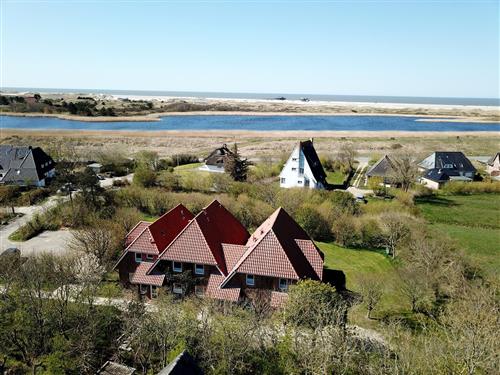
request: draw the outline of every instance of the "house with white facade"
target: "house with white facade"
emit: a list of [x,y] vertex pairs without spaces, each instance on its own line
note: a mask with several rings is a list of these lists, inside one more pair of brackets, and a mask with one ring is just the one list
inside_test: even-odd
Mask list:
[[500,152],[498,152],[490,158],[486,163],[486,171],[492,178],[496,179],[500,179]]
[[314,189],[325,189],[329,186],[326,180],[326,174],[323,168],[313,145],[313,140],[311,139],[297,144],[283,168],[280,174],[280,187],[285,188],[289,188],[298,187]]
[[473,180],[476,173],[476,169],[465,155],[461,152],[447,152],[439,151],[433,153],[418,164],[419,171],[424,172],[423,176],[420,178],[420,182],[424,185],[432,189],[439,189],[445,184],[450,181],[469,182]]

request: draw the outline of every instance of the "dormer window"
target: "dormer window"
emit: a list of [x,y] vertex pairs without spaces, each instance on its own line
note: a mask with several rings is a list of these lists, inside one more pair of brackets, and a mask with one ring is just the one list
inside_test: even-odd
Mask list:
[[249,286],[254,286],[255,284],[255,276],[251,274],[247,274],[246,277],[246,285]]
[[174,272],[182,272],[182,263],[180,262],[174,262],[176,261],[172,262],[172,268]]
[[135,260],[137,263],[141,263],[142,261],[142,254],[140,253],[135,253]]

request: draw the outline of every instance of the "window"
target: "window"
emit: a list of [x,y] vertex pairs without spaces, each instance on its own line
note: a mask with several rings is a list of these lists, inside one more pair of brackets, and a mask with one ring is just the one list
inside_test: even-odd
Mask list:
[[309,179],[305,179],[304,182],[304,186],[309,187],[310,185],[310,180]]
[[255,276],[250,274],[247,274],[246,277],[246,285],[250,286],[254,286],[255,284]]
[[283,184],[285,183],[286,179],[285,178],[281,178],[280,182]]
[[135,261],[138,263],[142,262],[142,254],[140,253],[135,253]]
[[302,184],[302,180],[298,180],[297,182],[298,184]]
[[304,168],[299,168],[299,173],[302,174],[304,173]]
[[205,293],[205,286],[201,285],[195,285],[194,291],[196,296],[203,296]]
[[295,158],[292,158],[292,161],[297,161],[299,159]]
[[292,167],[292,171],[296,171],[297,169],[298,168]]
[[152,298],[154,298],[158,297],[158,294],[157,287],[153,285],[151,287],[151,294]]
[[182,263],[180,262],[174,262],[176,261],[172,262],[173,264],[173,271],[176,272],[182,272]]
[[154,256],[150,254],[148,254],[147,253],[146,258],[148,261],[152,261],[154,260]]
[[141,295],[143,295],[147,294],[149,288],[148,285],[146,285],[140,284],[139,289]]
[[286,279],[280,278],[279,281],[279,290],[283,291],[287,291],[288,289],[288,280]]
[[178,283],[174,283],[173,286],[173,290],[172,288],[173,293],[178,294],[183,294],[183,290],[182,285]]
[[195,274],[198,275],[204,275],[204,265],[200,264],[195,264]]

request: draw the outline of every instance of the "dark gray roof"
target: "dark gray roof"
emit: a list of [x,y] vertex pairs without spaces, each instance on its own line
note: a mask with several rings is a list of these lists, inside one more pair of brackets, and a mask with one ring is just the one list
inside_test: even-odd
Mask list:
[[500,152],[498,152],[490,158],[487,162],[487,165],[492,166],[494,165],[494,162],[496,158],[500,157]]
[[31,146],[20,146],[0,145],[0,171],[1,175],[0,180],[3,183],[24,183],[30,181],[35,183],[45,178],[45,173],[56,167],[54,161],[39,147],[32,148]]
[[135,368],[129,367],[115,362],[109,361],[107,361],[97,372],[97,374],[102,375],[133,375],[135,372]]
[[428,170],[433,168],[442,169],[451,169],[456,170],[462,172],[475,172],[476,168],[472,164],[468,158],[461,152],[449,152],[437,151],[432,154],[418,164],[421,167]]
[[199,367],[194,358],[187,352],[183,351],[171,362],[156,375],[203,375],[203,371]]
[[208,165],[223,166],[225,160],[228,155],[232,154],[232,151],[228,148],[226,144],[219,148],[216,148],[205,160],[205,164]]
[[365,174],[369,177],[388,177],[392,171],[393,169],[392,161],[390,159],[388,155],[384,155],[381,159],[376,162]]
[[423,177],[430,180],[437,182],[444,182],[450,180],[450,177],[460,176],[460,173],[458,171],[454,170],[446,169],[435,168],[427,170]]
[[326,174],[324,170],[311,140],[300,142],[300,147],[316,180],[326,186],[327,185],[326,178]]

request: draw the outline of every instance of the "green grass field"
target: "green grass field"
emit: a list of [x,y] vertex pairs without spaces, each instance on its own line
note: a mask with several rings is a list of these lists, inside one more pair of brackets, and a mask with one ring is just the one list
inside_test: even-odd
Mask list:
[[428,199],[420,199],[417,203],[425,219],[429,222],[429,226],[438,234],[448,235],[456,245],[464,251],[471,263],[480,267],[488,275],[498,279],[500,266],[500,196],[496,194],[479,194],[477,195],[451,196],[439,196]]
[[343,184],[347,177],[347,175],[346,175],[340,171],[337,171],[339,170],[333,172],[327,171],[326,170],[327,177],[327,181],[331,184],[335,185],[339,185]]
[[[382,317],[387,315],[402,314],[406,313],[409,307],[399,290],[399,276],[390,258],[378,252],[368,250],[344,248],[332,243],[315,242],[325,255],[325,267],[330,269],[341,270],[346,274],[346,287],[350,290],[356,292],[360,291],[360,281],[363,275],[369,274],[374,276],[382,282],[384,290],[383,297],[373,313],[374,317]],[[353,323],[362,325],[366,327],[376,327],[377,322],[373,320],[369,320],[365,318],[366,311],[364,307],[360,305],[354,307],[350,314],[350,318]]]

